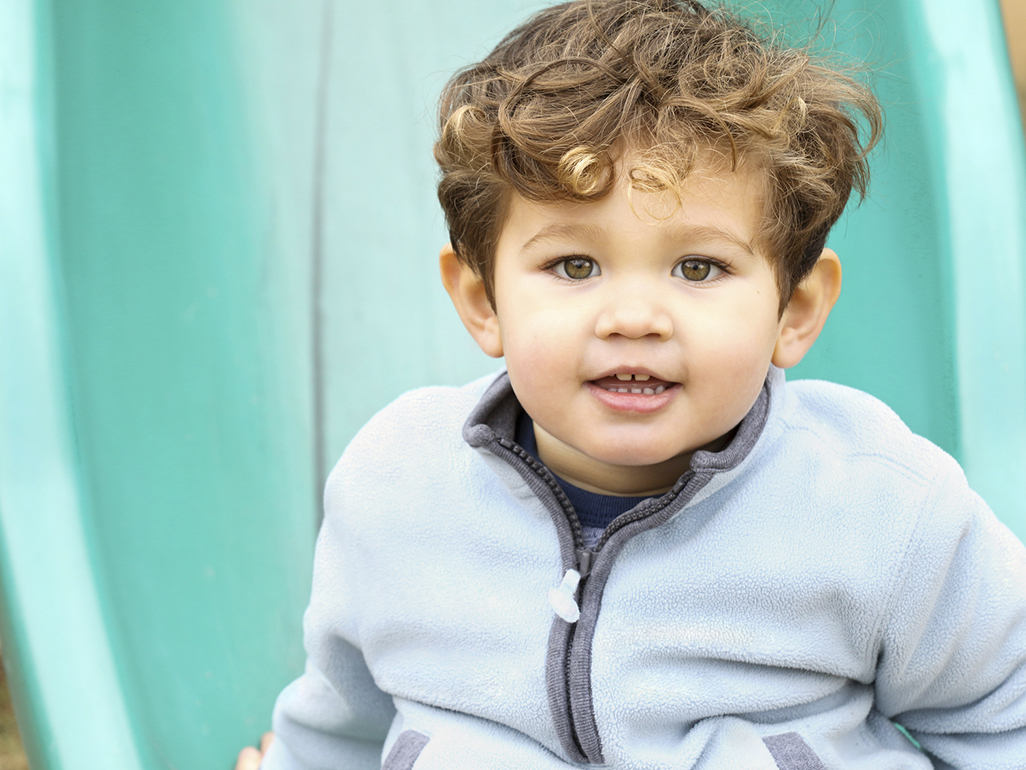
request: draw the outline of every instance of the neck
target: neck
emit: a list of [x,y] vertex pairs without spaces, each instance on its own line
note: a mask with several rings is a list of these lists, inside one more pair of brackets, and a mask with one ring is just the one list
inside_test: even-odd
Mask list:
[[[684,453],[654,465],[617,465],[597,460],[557,440],[535,423],[534,428],[539,458],[550,470],[562,479],[584,490],[605,495],[638,497],[659,495],[669,490],[688,469],[693,453]],[[718,451],[728,445],[734,431],[701,449]]]

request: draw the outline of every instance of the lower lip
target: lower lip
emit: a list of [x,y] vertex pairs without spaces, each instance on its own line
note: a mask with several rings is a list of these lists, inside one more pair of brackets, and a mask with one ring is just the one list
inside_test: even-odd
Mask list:
[[674,384],[666,388],[662,393],[649,395],[644,394],[613,392],[599,386],[592,382],[588,382],[587,385],[592,395],[601,403],[609,408],[617,411],[630,412],[645,414],[655,412],[666,406],[677,394],[682,387],[678,384]]

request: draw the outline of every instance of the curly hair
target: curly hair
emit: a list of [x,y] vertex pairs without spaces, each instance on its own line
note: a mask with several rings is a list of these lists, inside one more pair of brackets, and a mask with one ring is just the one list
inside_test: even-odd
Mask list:
[[632,167],[621,170],[633,189],[679,194],[689,174],[708,158],[710,147],[722,151],[731,170],[747,164],[767,174],[768,192],[759,238],[774,264],[782,308],[818,259],[829,231],[844,209],[853,188],[864,198],[868,181],[867,154],[879,137],[883,120],[875,97],[852,74],[814,59],[809,50],[785,46],[756,33],[752,25],[722,8],[706,8],[695,0],[576,0],[543,10],[505,37],[485,59],[454,74],[440,100],[440,133],[433,152],[442,172],[437,190],[457,257],[479,274],[494,305],[492,260],[513,193],[534,201],[595,201],[607,195],[618,181],[616,165],[629,147]]

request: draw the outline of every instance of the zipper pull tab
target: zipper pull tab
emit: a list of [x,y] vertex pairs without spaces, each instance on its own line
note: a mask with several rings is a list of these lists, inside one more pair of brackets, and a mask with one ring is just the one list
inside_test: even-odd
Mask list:
[[576,623],[580,616],[580,611],[575,596],[582,576],[577,570],[571,569],[566,572],[559,587],[548,589],[548,600],[556,614],[568,623]]
[[577,561],[577,569],[582,579],[589,576],[596,553],[588,549],[576,549],[575,554]]

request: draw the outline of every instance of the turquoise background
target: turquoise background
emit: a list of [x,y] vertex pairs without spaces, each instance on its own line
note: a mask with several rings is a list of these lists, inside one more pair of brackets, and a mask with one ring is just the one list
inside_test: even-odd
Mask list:
[[[479,57],[539,3],[488,1],[360,3],[302,0],[154,0],[144,3],[10,1],[0,5],[0,634],[26,748],[34,768],[228,768],[239,748],[267,729],[274,696],[303,666],[300,632],[323,480],[348,439],[371,414],[407,388],[429,383],[460,383],[495,368],[464,332],[437,279],[436,254],[446,237],[433,192],[433,101],[449,73]],[[837,0],[816,41],[868,64],[889,121],[868,201],[844,218],[829,241],[845,262],[845,290],[821,340],[793,376],[826,377],[862,388],[886,400],[911,426],[960,458],[972,483],[1021,538],[1026,538],[1026,163],[997,6],[984,0],[875,3]],[[817,24],[817,4],[804,0],[753,5],[799,39]]]

